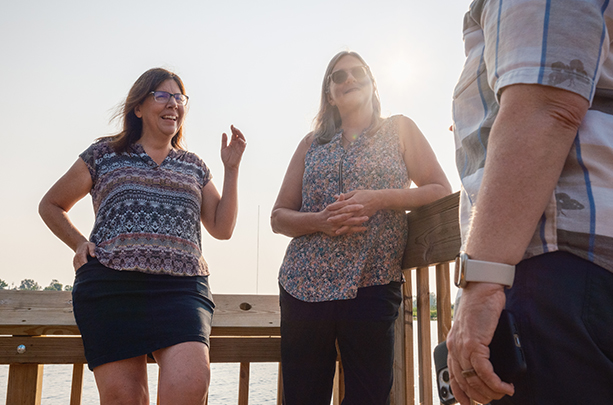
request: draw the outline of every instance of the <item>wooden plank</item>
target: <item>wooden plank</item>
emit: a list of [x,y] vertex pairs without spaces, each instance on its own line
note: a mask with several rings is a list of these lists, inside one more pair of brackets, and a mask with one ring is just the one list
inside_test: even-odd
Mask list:
[[9,368],[9,373],[6,403],[12,405],[41,405],[42,389],[43,365],[29,364],[25,365],[17,364],[12,364]]
[[250,363],[246,362],[240,362],[239,381],[238,405],[248,405],[249,397],[249,392],[250,370]]
[[[68,337],[46,336],[44,337],[0,337],[0,364],[65,364],[86,363],[81,337]],[[211,362],[280,362],[280,337],[211,337]],[[17,346],[22,345],[26,346],[26,351],[21,354],[17,352]]]
[[403,261],[403,268],[408,269],[428,266],[451,261],[455,258],[461,246],[458,216],[459,192],[443,198],[432,203],[410,212],[407,216],[409,234]]
[[239,337],[233,338],[211,337],[211,349],[210,353],[211,361],[216,363],[225,362],[281,362],[280,345],[280,338],[276,337],[268,338],[259,338]]
[[451,327],[451,322],[452,318],[451,311],[450,273],[449,263],[441,264],[436,266],[437,309],[438,341],[439,343],[445,341]]
[[432,356],[431,345],[430,304],[429,281],[429,270],[427,267],[417,268],[416,274],[417,290],[417,312],[418,334],[418,350],[419,372],[420,404],[429,405],[433,405],[432,386],[432,375],[431,360]]
[[[0,337],[0,364],[65,364],[86,363],[84,353],[82,340],[80,336],[52,336],[30,337]],[[16,348],[21,345],[25,346],[25,352],[19,353]]]
[[213,328],[230,328],[234,330],[241,329],[259,328],[269,330],[277,330],[280,326],[280,316],[279,299],[277,295],[214,295],[214,299],[216,304],[215,313],[213,320]]
[[414,346],[413,311],[412,282],[411,271],[404,271],[406,281],[403,285],[403,296],[404,312],[403,316],[404,324],[404,350],[405,384],[406,404],[415,404],[415,383],[414,360]]
[[[0,334],[13,335],[76,335],[80,334],[75,322],[72,309],[72,297],[70,292],[60,291],[38,291],[0,290]],[[216,307],[212,325],[212,335],[237,336],[280,336],[280,312],[277,295],[214,295]]]
[[82,398],[83,378],[84,368],[84,364],[80,363],[81,364],[74,364],[73,368],[71,390],[70,405],[81,405]]
[[79,334],[74,318],[72,308],[72,299],[71,292],[63,291],[32,291],[10,290],[0,290],[0,334],[38,335],[49,334]]

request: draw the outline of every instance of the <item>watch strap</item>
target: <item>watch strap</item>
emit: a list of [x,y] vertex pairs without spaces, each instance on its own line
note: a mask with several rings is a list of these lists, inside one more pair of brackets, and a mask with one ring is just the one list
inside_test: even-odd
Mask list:
[[464,277],[466,282],[481,282],[496,283],[504,285],[510,288],[513,284],[515,273],[515,266],[506,264],[468,259],[466,265],[466,269]]

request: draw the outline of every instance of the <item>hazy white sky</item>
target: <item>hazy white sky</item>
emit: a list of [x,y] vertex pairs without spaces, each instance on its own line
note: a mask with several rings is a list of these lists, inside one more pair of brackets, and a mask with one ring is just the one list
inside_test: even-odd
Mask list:
[[[214,293],[277,294],[277,273],[289,239],[271,232],[268,219],[289,160],[301,138],[309,131],[318,106],[323,73],[331,56],[346,48],[359,52],[371,67],[377,81],[384,115],[405,114],[416,122],[433,147],[456,192],[460,185],[455,169],[453,139],[451,131],[451,95],[463,63],[462,21],[470,0],[419,1],[415,0],[329,0],[155,1],[107,0],[103,2],[23,0],[0,5],[0,74],[3,92],[0,103],[3,120],[1,138],[5,148],[0,163],[0,279],[18,285],[23,278],[32,278],[44,287],[54,278],[65,284],[73,284],[72,252],[49,231],[37,214],[37,206],[43,194],[72,164],[96,137],[115,133],[117,127],[108,123],[115,106],[123,100],[134,81],[148,68],[160,66],[176,71],[184,80],[191,103],[185,125],[188,149],[198,154],[211,168],[216,186],[221,190],[223,173],[219,152],[221,134],[233,123],[244,132],[248,143],[242,164],[239,184],[240,212],[234,236],[230,241],[217,241],[203,233],[203,251],[212,273],[210,279]],[[93,211],[89,195],[71,210],[72,220],[88,236],[93,222]]]

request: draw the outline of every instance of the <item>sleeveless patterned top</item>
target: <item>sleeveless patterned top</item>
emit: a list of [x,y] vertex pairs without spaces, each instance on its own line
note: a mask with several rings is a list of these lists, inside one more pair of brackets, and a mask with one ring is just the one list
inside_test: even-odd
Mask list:
[[129,153],[116,154],[107,140],[103,139],[93,144],[80,155],[88,167],[93,183],[91,193],[95,214],[95,222],[89,241],[94,243],[96,256],[103,265],[118,270],[132,270],[146,273],[182,276],[209,275],[208,266],[202,255],[200,217],[202,197],[202,189],[211,179],[210,171],[202,160],[193,153],[182,150],[172,149],[160,166],[149,157],[140,144],[133,144]]
[[[407,239],[407,225],[405,211],[379,210],[364,224],[369,230],[359,233],[332,237],[320,232],[294,238],[290,243],[280,270],[279,282],[286,291],[298,299],[309,302],[316,302],[356,298],[358,288],[385,284],[402,280],[401,263]],[[301,212],[319,212],[335,201],[334,195],[360,189],[400,189],[409,187],[410,182],[401,151],[395,116],[385,120],[377,132],[370,136],[362,135],[346,148],[341,145],[342,133],[336,134],[329,143],[321,145],[314,141],[306,154],[303,183]]]

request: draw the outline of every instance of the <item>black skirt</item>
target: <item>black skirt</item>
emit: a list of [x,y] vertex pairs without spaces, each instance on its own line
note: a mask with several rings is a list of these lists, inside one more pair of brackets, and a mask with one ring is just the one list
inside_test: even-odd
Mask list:
[[202,342],[208,346],[214,305],[208,282],[208,276],[177,276],[148,274],[135,271],[120,271],[108,268],[94,258],[90,258],[89,262],[77,270],[72,294],[75,319],[82,336],[87,361],[90,371],[99,365],[152,353],[157,350],[190,341]]

